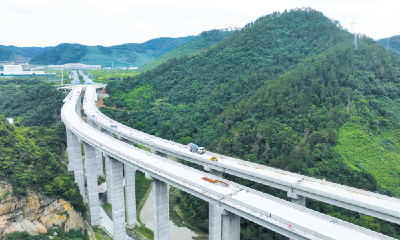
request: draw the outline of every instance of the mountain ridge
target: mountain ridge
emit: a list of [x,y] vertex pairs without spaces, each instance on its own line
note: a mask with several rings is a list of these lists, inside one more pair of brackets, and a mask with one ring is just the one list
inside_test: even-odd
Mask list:
[[129,43],[107,47],[101,46],[89,46],[78,44],[63,43],[39,54],[30,60],[31,64],[43,65],[73,63],[80,63],[106,66],[125,67],[134,66],[139,67],[161,55],[164,53],[173,49],[181,44],[194,38],[194,36],[186,36],[188,37],[170,38],[165,37],[152,39],[143,43]]
[[400,35],[396,35],[391,37],[380,39],[376,42],[378,42],[384,46],[384,47],[390,51],[394,52],[396,55],[400,57]]

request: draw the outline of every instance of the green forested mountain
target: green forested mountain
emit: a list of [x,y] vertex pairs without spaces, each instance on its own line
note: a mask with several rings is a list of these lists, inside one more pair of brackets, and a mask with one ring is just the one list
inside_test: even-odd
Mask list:
[[22,60],[24,59],[20,56],[19,56],[12,51],[8,49],[4,48],[0,46],[0,61],[15,61]]
[[386,48],[391,51],[392,51],[400,57],[400,35],[397,35],[392,37],[386,38],[384,38],[377,41],[384,46]]
[[10,179],[13,186],[14,191],[17,196],[26,195],[27,188],[45,193],[54,196],[58,195],[63,197],[73,205],[75,209],[82,212],[86,211],[82,197],[77,186],[73,181],[72,176],[66,172],[65,165],[58,156],[63,150],[61,145],[65,138],[65,129],[64,125],[60,125],[56,128],[51,129],[38,126],[27,129],[16,127],[8,123],[4,116],[0,114],[0,177]]
[[179,58],[185,56],[190,56],[195,54],[222,40],[231,35],[232,31],[214,30],[209,31],[205,31],[191,40],[180,45],[171,51],[165,53],[159,57],[147,63],[139,69],[142,72],[147,71],[156,67],[166,62],[171,59],[175,58]]
[[[3,81],[0,83],[9,83],[5,85],[0,85],[0,115],[4,115],[6,117],[13,117],[16,125],[33,126],[45,126],[47,127],[55,125],[59,122],[59,116],[65,94],[51,86],[46,84],[39,84],[35,81],[28,82],[24,81],[18,85],[14,84],[16,82],[12,80],[8,81]],[[25,84],[30,83],[32,84]]]
[[29,62],[32,64],[43,65],[51,65],[51,64],[55,65],[69,63],[76,63],[81,59],[89,52],[87,46],[76,44],[63,43],[57,46],[39,54],[31,59]]
[[41,53],[54,47],[17,47],[12,45],[8,46],[0,45],[0,48],[7,49],[12,51],[16,54],[21,56],[26,59],[28,59],[32,58]]
[[130,43],[108,47],[98,46],[88,46],[77,44],[70,44],[64,43],[39,54],[31,59],[29,63],[33,64],[44,65],[55,64],[76,63],[93,64],[111,67],[113,61],[114,67],[125,67],[134,66],[139,67],[152,60],[173,49],[183,43],[189,41],[195,37],[193,36],[187,36],[189,37],[171,38],[161,38],[153,39],[143,43]]
[[[321,13],[311,9],[303,9],[270,14],[262,17],[209,48],[195,55],[170,60],[154,69],[122,81],[108,82],[107,91],[111,96],[104,103],[124,110],[102,108],[103,112],[120,122],[154,135],[184,143],[192,141],[204,146],[209,150],[254,162],[343,184],[399,197],[400,165],[398,161],[400,154],[400,142],[396,136],[399,128],[399,106],[400,59],[366,36],[359,39],[357,51],[352,42],[353,36],[336,22],[329,19]],[[329,214],[400,239],[400,226],[318,202],[309,200],[307,207]],[[203,230],[207,230],[207,203],[182,192],[179,199],[181,208],[189,221],[200,223]],[[278,235],[251,223],[243,220],[241,233],[242,239],[285,239]],[[285,199],[285,193],[250,181],[226,175],[229,179]]]
[[115,67],[132,67],[130,66],[140,67],[152,60],[160,56],[164,53],[173,49],[183,43],[191,40],[195,36],[187,36],[189,37],[171,38],[161,38],[153,39],[143,43],[139,44],[135,43],[131,43],[113,46],[109,47],[97,46],[88,46],[89,52],[86,56],[79,61],[79,62],[87,64],[99,64],[103,66],[107,66],[112,67],[112,60]]
[[[65,161],[66,156],[65,152],[66,140],[64,123],[59,123],[60,119],[59,115],[65,94],[51,86],[35,81],[21,81],[12,80],[8,81],[1,81],[0,92],[0,177],[10,179],[17,196],[26,194],[27,188],[53,196],[61,196],[71,203],[78,211],[85,212],[86,208],[77,186],[73,180],[73,176],[67,172]],[[15,125],[9,124],[5,117],[14,117]]]

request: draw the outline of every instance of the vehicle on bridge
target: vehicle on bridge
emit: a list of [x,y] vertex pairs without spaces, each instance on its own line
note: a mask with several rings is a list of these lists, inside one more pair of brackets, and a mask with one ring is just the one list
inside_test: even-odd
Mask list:
[[205,150],[204,147],[199,147],[195,144],[194,143],[190,143],[189,142],[188,147],[191,152],[194,152],[200,154],[204,154]]
[[218,161],[216,157],[217,156],[213,156],[209,159],[212,161],[214,161],[218,162]]

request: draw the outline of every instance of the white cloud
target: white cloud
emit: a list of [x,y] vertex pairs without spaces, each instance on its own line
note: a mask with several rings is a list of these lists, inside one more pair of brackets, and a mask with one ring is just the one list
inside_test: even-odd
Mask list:
[[269,0],[193,0],[189,1],[185,0],[113,0],[71,0],[65,1],[43,0],[14,0],[2,3],[0,10],[0,17],[1,33],[0,44],[23,46],[42,46],[55,45],[65,42],[70,42],[91,45],[113,45],[131,42],[142,42],[159,37],[179,37],[196,34],[206,30],[229,27],[241,27],[263,15],[278,11],[300,7],[311,7],[322,12],[330,18],[339,20],[346,28],[351,18],[356,18],[356,31],[377,39],[400,34],[400,16],[397,12],[400,4],[393,0],[304,0],[300,1],[292,0],[273,1]]

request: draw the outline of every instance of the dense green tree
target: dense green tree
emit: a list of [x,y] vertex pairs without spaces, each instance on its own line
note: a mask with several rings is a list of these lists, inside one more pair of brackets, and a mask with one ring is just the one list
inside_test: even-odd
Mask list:
[[60,111],[65,95],[63,92],[57,90],[50,85],[44,84],[36,84],[39,83],[35,80],[28,81],[29,85],[22,81],[17,81],[17,86],[14,81],[10,80],[7,85],[0,86],[0,114],[4,115],[4,116],[13,118],[17,125],[32,126],[52,126],[57,124],[60,120]]
[[83,58],[88,52],[87,46],[86,45],[64,43],[59,45],[41,53],[32,58],[29,62],[32,64],[45,65],[49,65],[54,64],[54,65],[79,62],[79,60]]
[[[387,172],[371,167],[375,157],[385,152],[398,157],[400,144],[395,136],[399,127],[399,116],[398,106],[400,75],[400,60],[373,40],[364,36],[359,39],[357,51],[353,44],[353,36],[341,27],[338,23],[327,18],[321,13],[308,8],[276,13],[262,17],[196,55],[173,59],[154,69],[137,76],[111,82],[107,85],[107,92],[112,95],[104,101],[107,107],[101,109],[105,114],[122,123],[152,134],[183,143],[193,141],[212,151],[254,162],[351,186],[394,196],[400,196],[398,180],[400,169],[396,161],[391,160],[391,177],[385,178],[393,185],[384,185],[380,179]],[[399,238],[400,230],[398,226],[326,204],[308,200],[307,207],[353,222],[359,225]],[[207,214],[202,210],[207,209],[207,203],[181,192],[178,201],[187,219],[193,223],[205,223],[200,226],[203,230],[207,229]],[[371,139],[377,138],[381,147],[372,148],[367,160],[362,154],[358,159],[345,152],[343,145],[356,145],[360,140],[354,134],[347,138],[348,143],[343,143],[343,130],[352,135],[357,129]],[[242,223],[242,237],[249,239],[283,239],[279,235],[243,219]],[[264,192],[286,199],[286,193],[243,179],[227,175],[228,179]],[[143,96],[151,96],[150,100],[140,101],[139,107],[128,104],[133,101],[125,97],[137,91],[141,88]],[[393,137],[381,138],[388,135]]]
[[58,156],[64,149],[62,145],[66,135],[60,135],[61,131],[65,131],[65,126],[61,123],[56,129],[49,129],[42,127],[37,127],[29,129],[24,129],[10,125],[4,116],[0,115],[0,177],[9,179],[12,184],[14,192],[17,196],[21,196],[26,195],[28,188],[39,191],[51,196],[61,196],[71,203],[77,210],[82,212],[86,211],[82,197],[76,184],[73,180],[73,176],[67,173],[65,165]]

